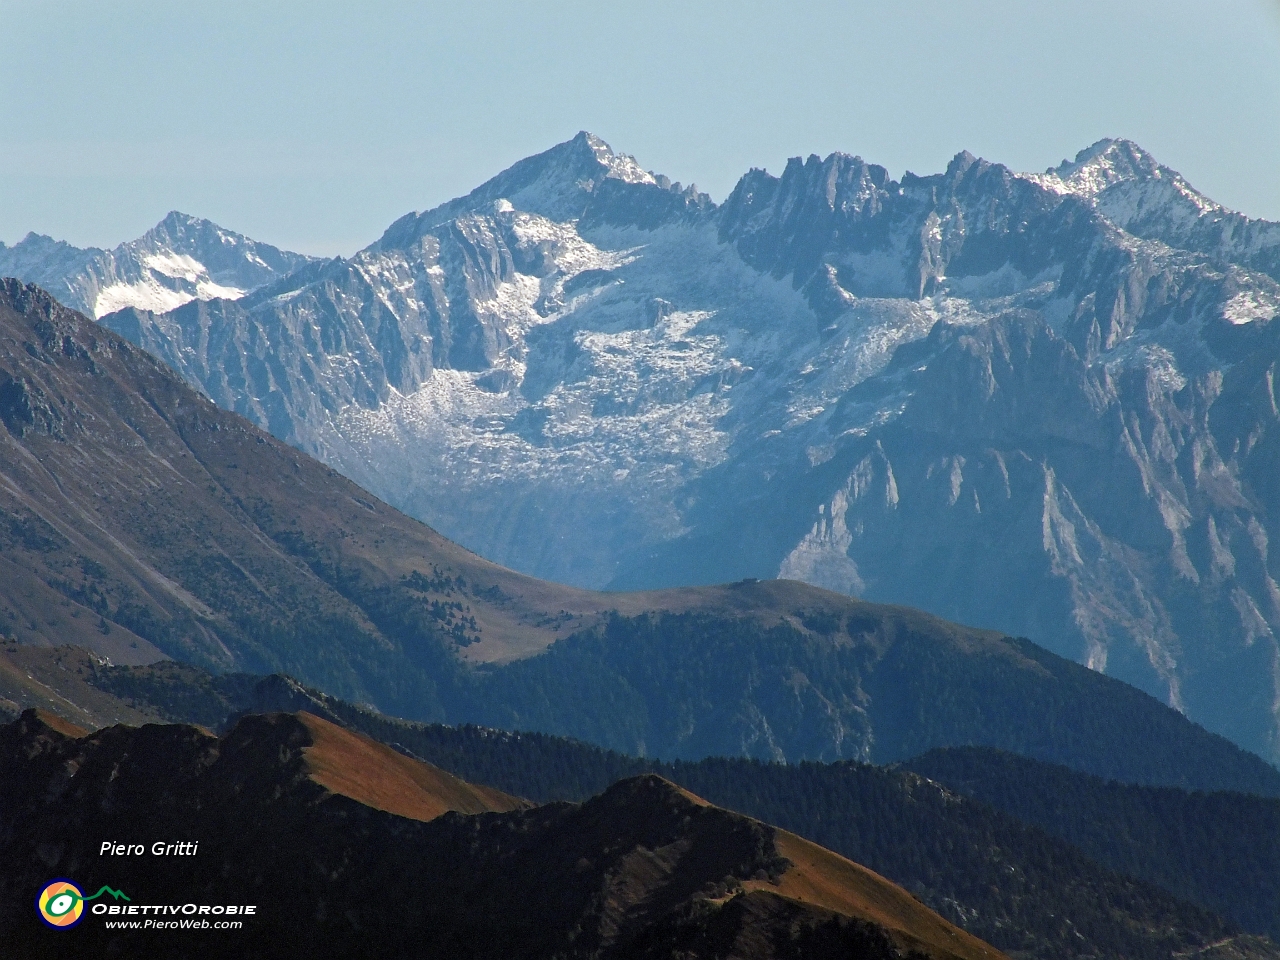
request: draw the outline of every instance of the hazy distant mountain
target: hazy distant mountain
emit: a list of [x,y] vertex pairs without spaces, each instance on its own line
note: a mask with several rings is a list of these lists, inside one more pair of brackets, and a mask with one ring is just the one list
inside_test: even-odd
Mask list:
[[33,232],[11,248],[0,242],[0,275],[35,283],[52,293],[64,304],[95,318],[130,306],[153,311],[171,310],[191,300],[234,299],[303,265],[314,258],[284,251],[223,229],[212,223],[174,211],[140,238],[107,251],[95,248],[80,249]]
[[885,169],[844,154],[790,161],[781,177],[753,169],[720,207],[583,135],[510,168],[466,197],[396,222],[379,241],[349,260],[315,264],[241,299],[190,303],[164,315],[124,310],[104,322],[156,353],[211,395],[488,558],[533,574],[585,586],[649,587],[781,575],[1037,639],[1058,652],[1135,683],[1250,748],[1277,759],[1279,566],[1269,546],[1280,534],[1280,437],[1273,379],[1280,348],[1280,227],[1224,211],[1128,141],[1103,141],[1048,174],[1024,175],[961,153],[941,175],[890,177]]
[[932,780],[949,791],[979,800],[1071,843],[1095,861],[1115,871],[1153,883],[1179,897],[1230,918],[1253,932],[1280,938],[1280,800],[1229,792],[1202,792],[1119,783],[986,748],[951,748],[933,751],[906,763],[904,768]]

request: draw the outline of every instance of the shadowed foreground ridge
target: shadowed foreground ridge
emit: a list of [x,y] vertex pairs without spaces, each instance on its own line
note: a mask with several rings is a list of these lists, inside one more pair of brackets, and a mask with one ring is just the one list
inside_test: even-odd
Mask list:
[[[141,951],[153,958],[190,956],[191,936],[200,936],[201,957],[344,957],[375,954],[449,958],[526,957],[840,957],[897,958],[905,951],[940,960],[997,960],[1003,955],[938,917],[902,890],[867,870],[787,833],[711,805],[652,774],[624,781],[586,803],[532,807],[496,791],[471,786],[307,714],[248,715],[221,739],[185,726],[114,727],[75,739],[75,728],[60,732],[33,710],[0,730],[0,858],[13,866],[0,881],[0,936],[27,957],[65,956],[67,945],[108,956]],[[258,912],[241,931],[120,933],[89,916],[73,931],[48,931],[28,904],[49,876],[72,876],[95,889],[104,882],[127,892],[134,903],[257,903]],[[149,836],[199,841],[199,855],[189,858],[99,857],[98,837],[138,838],[141,823]],[[405,778],[416,782],[422,819],[397,816],[364,803]]]
[[[1274,863],[1274,823],[1280,815],[1280,801],[1236,793],[1203,793],[1152,787],[1117,788],[1139,802],[1101,814],[1085,837],[1071,827],[1097,803],[1099,778],[1021,760],[1053,775],[1008,780],[1010,798],[1035,802],[1037,779],[1044,779],[1055,803],[1071,805],[1073,816],[1027,817],[1041,829],[905,771],[852,763],[779,765],[738,758],[668,763],[620,755],[579,742],[545,735],[408,723],[338,701],[285,677],[214,677],[170,662],[144,668],[87,666],[80,651],[19,648],[10,652],[33,677],[60,684],[58,704],[95,695],[115,702],[115,712],[134,711],[151,717],[228,729],[242,713],[305,712],[359,732],[473,783],[483,783],[541,803],[588,800],[621,780],[654,773],[720,806],[778,826],[849,858],[896,882],[952,923],[1022,960],[1160,960],[1197,953],[1214,944],[1241,957],[1272,960],[1280,954],[1261,935],[1280,929],[1273,889],[1280,878]],[[974,753],[961,748],[941,752],[958,758]],[[1231,861],[1223,863],[1219,850],[1232,850]]]

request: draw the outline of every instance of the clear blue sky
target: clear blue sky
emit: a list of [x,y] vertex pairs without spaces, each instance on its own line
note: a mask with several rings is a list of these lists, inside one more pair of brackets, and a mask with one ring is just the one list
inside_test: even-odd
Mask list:
[[317,254],[348,254],[373,240],[397,216],[463,193],[514,161],[589,128],[652,170],[698,185],[720,201],[751,165],[780,171],[788,156],[844,150],[885,165],[893,174],[938,172],[962,148],[1019,169],[1044,169],[1105,135],[1133,138],[1211,197],[1250,215],[1280,220],[1280,0],[951,0],[740,2],[523,3],[461,2],[146,2],[142,0],[0,0],[0,240],[13,243],[31,229],[82,245],[110,245],[139,235],[174,207],[284,247]]

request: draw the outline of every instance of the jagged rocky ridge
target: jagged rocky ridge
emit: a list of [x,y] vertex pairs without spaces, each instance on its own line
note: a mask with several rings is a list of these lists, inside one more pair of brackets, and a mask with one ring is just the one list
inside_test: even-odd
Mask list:
[[790,161],[781,177],[753,169],[722,205],[644,170],[584,133],[503,173],[464,198],[396,222],[380,240],[351,259],[312,264],[241,299],[190,303],[162,315],[127,309],[103,322],[164,358],[222,406],[239,411],[481,554],[521,570],[581,585],[635,587],[782,575],[1028,637],[1154,693],[1210,728],[1276,760],[1279,598],[1273,540],[1280,496],[1274,379],[1280,306],[1280,228],[1219,208],[1131,143],[1105,140],[1049,173],[1027,176],[961,153],[941,175],[890,177],[885,169],[843,154]]
[[313,258],[285,251],[226,230],[209,221],[173,211],[141,237],[108,251],[95,248],[80,248],[33,232],[10,248],[0,242],[0,275],[38,284],[56,296],[65,305],[96,318],[129,307],[160,311],[172,309],[192,300],[235,299],[310,262]]

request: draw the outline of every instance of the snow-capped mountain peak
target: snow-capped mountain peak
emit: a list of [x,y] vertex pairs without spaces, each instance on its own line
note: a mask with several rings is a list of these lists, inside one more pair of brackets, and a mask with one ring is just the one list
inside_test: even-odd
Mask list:
[[[1131,140],[1107,138],[1079,152],[1073,161],[1066,161],[1042,174],[1027,176],[1053,192],[1074,195],[1094,203],[1110,192],[1132,196],[1138,193],[1163,199],[1166,203],[1180,203],[1197,216],[1230,213],[1226,209],[1194,189],[1180,173],[1161,164],[1149,153]],[[1121,203],[1103,204],[1102,209],[1124,226],[1134,218]],[[1120,192],[1117,187],[1128,188]]]
[[1081,151],[1073,161],[1066,161],[1042,174],[1019,175],[1055,193],[1079,197],[1120,228],[1136,236],[1205,255],[1219,261],[1260,271],[1280,281],[1280,225],[1262,220],[1254,220],[1214,202],[1195,189],[1180,173],[1162,164],[1135,143],[1121,139],[1104,139]]
[[1039,175],[1028,175],[1028,179],[1032,179],[1056,193],[1069,194],[1091,199],[1118,183],[1157,179],[1176,174],[1158,164],[1153,157],[1132,141],[1106,138],[1079,152],[1073,161],[1064,160],[1058,167],[1050,169]]
[[0,275],[12,276],[44,287],[68,305],[98,319],[129,306],[160,314],[194,300],[233,299],[287,274],[312,258],[280,250],[221,227],[210,221],[173,210],[143,236],[110,250],[82,249],[33,234],[9,249],[0,245]]
[[464,196],[422,213],[409,214],[394,223],[375,246],[382,249],[407,246],[428,230],[469,212],[489,212],[498,201],[506,200],[516,209],[562,222],[576,220],[583,214],[595,190],[607,179],[629,184],[658,185],[658,179],[643,169],[632,156],[615,153],[606,142],[585,130],[542,153],[521,160]]

